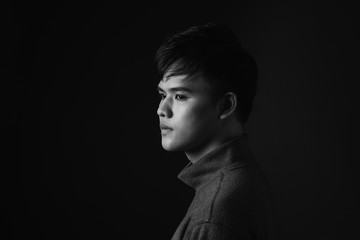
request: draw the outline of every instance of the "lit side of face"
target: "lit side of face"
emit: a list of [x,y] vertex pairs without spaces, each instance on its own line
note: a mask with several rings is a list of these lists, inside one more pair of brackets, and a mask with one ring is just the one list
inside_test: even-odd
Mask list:
[[159,117],[162,140],[162,145],[165,150],[172,151],[193,151],[206,145],[216,135],[219,128],[218,107],[211,98],[211,88],[200,72],[188,78],[184,75],[166,77],[169,75],[165,74],[164,78],[158,83],[158,89],[161,99],[157,112]]

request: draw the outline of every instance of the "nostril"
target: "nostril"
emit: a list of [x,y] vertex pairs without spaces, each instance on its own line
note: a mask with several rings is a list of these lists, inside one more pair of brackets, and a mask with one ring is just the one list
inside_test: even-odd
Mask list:
[[160,116],[165,116],[165,115],[162,109],[160,108],[158,108],[157,111],[157,115]]

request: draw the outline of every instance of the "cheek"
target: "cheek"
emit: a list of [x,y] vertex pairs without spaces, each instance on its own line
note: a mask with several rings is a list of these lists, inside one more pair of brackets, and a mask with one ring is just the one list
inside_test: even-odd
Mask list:
[[191,107],[183,109],[179,113],[179,120],[178,124],[180,124],[183,131],[187,134],[191,134],[195,131],[200,131],[206,129],[210,126],[211,126],[213,122],[216,117],[216,114],[215,109],[211,108],[211,106],[207,105],[196,105]]

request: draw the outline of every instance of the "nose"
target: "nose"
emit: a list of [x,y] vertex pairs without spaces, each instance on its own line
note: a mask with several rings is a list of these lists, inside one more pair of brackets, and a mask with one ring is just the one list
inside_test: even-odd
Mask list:
[[157,113],[159,117],[162,117],[171,118],[172,116],[171,104],[166,98],[162,100],[161,100],[159,104],[159,106],[157,110]]

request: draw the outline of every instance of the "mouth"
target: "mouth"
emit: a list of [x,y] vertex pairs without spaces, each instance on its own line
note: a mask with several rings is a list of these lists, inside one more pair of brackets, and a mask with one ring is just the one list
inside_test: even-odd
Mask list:
[[173,129],[165,124],[164,123],[160,123],[160,128],[162,136],[163,135],[168,133],[172,131]]

